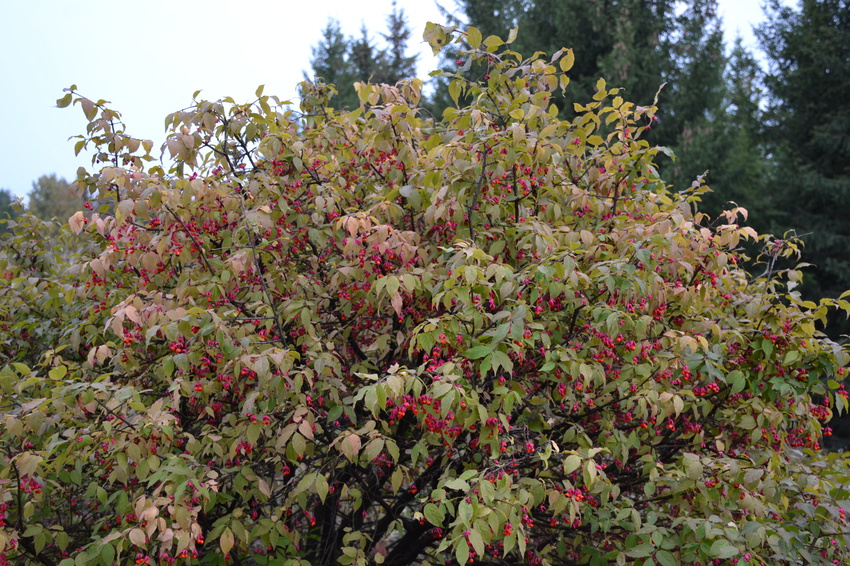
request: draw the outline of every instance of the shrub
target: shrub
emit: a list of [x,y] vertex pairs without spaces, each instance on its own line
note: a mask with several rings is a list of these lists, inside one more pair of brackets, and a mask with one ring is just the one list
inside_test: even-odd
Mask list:
[[128,136],[117,112],[70,89],[59,106],[80,105],[90,123],[77,148],[95,147],[95,172],[81,169],[75,187],[98,196],[92,212],[77,212],[68,223],[85,254],[56,254],[62,267],[42,275],[6,247],[0,260],[6,278],[0,297],[16,329],[43,311],[36,343],[12,348],[0,375],[4,406],[0,468],[1,549],[15,564],[465,564],[789,564],[842,562],[848,558],[842,466],[820,467],[790,458],[790,447],[816,449],[833,404],[848,405],[834,378],[843,374],[848,354],[814,327],[832,305],[847,310],[847,301],[802,302],[794,290],[800,271],[773,269],[776,257],[795,253],[794,242],[766,239],[768,268],[760,279],[747,276],[737,245],[757,234],[737,224],[738,208],[717,223],[694,211],[704,185],[673,193],[658,176],[652,162],[660,150],[642,139],[653,123],[656,107],[634,105],[600,79],[594,99],[576,104],[577,118],[562,122],[549,97],[567,84],[572,51],[522,58],[500,39],[429,24],[424,36],[437,49],[454,40],[468,44],[462,67],[475,60],[489,69],[478,83],[454,76],[451,95],[473,101],[433,122],[419,112],[421,81],[408,79],[395,86],[359,84],[360,110],[336,113],[328,85],[303,83],[300,111],[258,90],[255,102],[203,101],[169,116],[165,165],[151,157],[152,143]]

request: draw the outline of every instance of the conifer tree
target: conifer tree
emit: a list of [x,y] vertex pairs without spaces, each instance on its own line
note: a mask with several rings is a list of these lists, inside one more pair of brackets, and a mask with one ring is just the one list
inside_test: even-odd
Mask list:
[[394,84],[401,79],[414,77],[416,73],[416,66],[417,56],[411,56],[407,55],[409,41],[412,34],[403,10],[398,9],[396,3],[393,1],[393,10],[387,18],[387,29],[386,33],[381,34],[387,46],[384,55],[384,71],[380,74],[381,82],[389,84]]
[[[692,151],[682,157],[699,159],[700,152],[714,161],[702,169],[710,171],[706,179],[714,192],[704,196],[701,208],[714,217],[722,210],[739,204],[749,210],[749,220],[760,232],[769,230],[778,212],[775,199],[770,198],[770,178],[773,174],[774,163],[768,156],[762,127],[763,113],[761,106],[764,99],[763,72],[751,51],[746,48],[738,36],[728,59],[725,76],[723,108],[715,123],[715,130],[692,140]],[[700,160],[700,166],[705,166],[704,160]]]
[[407,23],[403,10],[399,10],[393,2],[393,9],[387,19],[387,32],[381,34],[386,46],[380,46],[374,41],[365,25],[361,26],[359,37],[346,39],[342,32],[338,21],[331,19],[323,32],[322,38],[317,46],[313,48],[313,57],[310,62],[314,75],[304,74],[308,80],[320,79],[327,84],[333,84],[338,93],[331,102],[334,107],[352,109],[359,105],[359,99],[354,87],[354,82],[362,82],[394,84],[403,78],[411,78],[415,76],[416,56],[407,56],[408,42],[411,36],[411,31]]
[[850,0],[802,0],[795,9],[775,0],[771,0],[766,7],[767,21],[756,32],[769,63],[766,81],[769,97],[767,128],[770,151],[777,163],[777,173],[772,182],[772,192],[782,213],[774,220],[776,230],[793,229],[806,237],[806,257],[813,265],[809,289],[813,298],[839,295],[850,282],[850,134]]
[[[724,44],[715,0],[688,0],[685,11],[678,13],[676,0],[625,0],[615,3],[580,0],[507,0],[498,4],[483,0],[459,0],[455,23],[476,26],[484,36],[504,34],[506,30],[519,25],[521,31],[511,49],[520,52],[546,51],[550,53],[565,45],[573,49],[576,62],[567,92],[570,98],[589,98],[596,90],[596,81],[603,76],[612,85],[623,88],[630,98],[640,104],[651,104],[659,93],[659,123],[654,126],[653,143],[678,148],[690,132],[695,134],[705,128],[704,121],[716,119],[723,101]],[[438,116],[452,102],[438,83],[431,110]],[[572,105],[561,102],[561,115],[566,118],[575,114]],[[451,69],[458,59],[457,54],[448,50],[446,68]],[[487,71],[472,68],[470,74],[474,77]]]
[[320,80],[327,84],[334,84],[339,92],[335,103],[341,106],[354,106],[357,102],[356,95],[352,86],[356,79],[351,66],[350,58],[351,42],[345,38],[338,20],[331,18],[322,33],[322,37],[317,46],[312,48],[312,57],[311,62],[312,76],[305,72],[305,78],[312,81]]

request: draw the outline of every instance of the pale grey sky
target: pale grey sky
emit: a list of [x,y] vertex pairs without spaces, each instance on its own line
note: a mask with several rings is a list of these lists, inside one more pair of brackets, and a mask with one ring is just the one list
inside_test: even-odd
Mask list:
[[[88,160],[73,155],[73,142],[67,138],[83,131],[86,123],[78,107],[60,110],[54,107],[63,89],[75,83],[86,97],[108,99],[123,115],[132,135],[152,139],[158,147],[164,139],[164,116],[189,104],[193,91],[201,89],[203,98],[213,99],[229,95],[237,100],[251,100],[258,85],[266,84],[265,93],[287,98],[294,96],[303,71],[309,68],[310,47],[316,44],[330,16],[339,20],[346,35],[357,35],[363,22],[374,36],[385,29],[385,19],[391,10],[392,0],[321,0],[314,2],[286,0],[134,0],[32,0],[15,2],[6,0],[2,9],[4,24],[0,37],[0,115],[4,127],[0,140],[0,186],[24,197],[39,176],[54,173],[71,181],[78,165],[91,166]],[[419,76],[424,79],[438,63],[420,40],[426,21],[441,21],[435,0],[398,0],[414,33],[412,48],[420,51]],[[729,44],[738,32],[752,45],[751,25],[762,20],[760,0],[719,0]],[[454,0],[440,0],[441,4],[452,9]]]

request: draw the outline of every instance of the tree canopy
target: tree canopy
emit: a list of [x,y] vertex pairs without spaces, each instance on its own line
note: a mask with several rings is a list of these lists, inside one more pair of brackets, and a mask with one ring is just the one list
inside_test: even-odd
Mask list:
[[778,269],[776,257],[794,257],[796,241],[766,237],[761,277],[748,275],[740,243],[758,237],[738,208],[715,220],[693,210],[704,184],[671,191],[655,168],[659,150],[644,139],[659,110],[653,104],[634,104],[600,78],[587,99],[572,100],[575,117],[563,120],[552,99],[565,87],[576,57],[570,48],[526,57],[512,51],[511,40],[429,23],[424,36],[436,52],[451,43],[488,73],[478,82],[452,72],[447,92],[457,101],[438,122],[422,116],[420,80],[358,85],[359,108],[336,112],[328,85],[304,82],[298,110],[258,89],[254,102],[197,100],[192,107],[169,115],[164,165],[151,155],[153,143],[127,134],[116,111],[71,89],[57,104],[81,107],[89,124],[80,142],[97,148],[92,170],[80,169],[75,188],[97,197],[93,211],[78,210],[63,230],[79,252],[69,258],[35,237],[40,221],[28,215],[7,238],[31,245],[28,255],[0,247],[3,364],[0,370],[4,425],[0,432],[0,556],[12,564],[70,566],[124,564],[632,564],[835,564],[848,560],[846,465],[833,454],[828,466],[811,465],[794,454],[817,448],[833,408],[847,408],[846,393],[835,380],[844,375],[848,352],[815,329],[830,309],[850,310],[844,299],[806,302],[798,295],[799,269]]
[[81,197],[74,195],[70,190],[70,183],[63,178],[59,178],[56,174],[42,176],[32,184],[32,188],[28,196],[27,210],[38,217],[47,220],[55,218],[64,222],[75,212],[79,210],[85,200]]

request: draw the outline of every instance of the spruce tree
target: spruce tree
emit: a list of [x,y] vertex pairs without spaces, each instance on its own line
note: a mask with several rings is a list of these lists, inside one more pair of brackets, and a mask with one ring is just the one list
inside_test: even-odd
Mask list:
[[777,0],[770,0],[766,7],[767,20],[756,32],[769,63],[769,71],[766,79],[769,95],[769,108],[767,126],[770,151],[778,166],[771,188],[782,212],[774,221],[778,230],[793,229],[805,237],[807,245],[804,259],[814,264],[807,288],[813,298],[838,295],[850,285],[850,146],[850,0],[802,0],[795,9],[784,5]]
[[326,83],[335,85],[339,93],[334,100],[334,105],[341,107],[347,106],[352,107],[357,104],[357,97],[352,85],[356,80],[350,61],[351,42],[345,38],[338,20],[331,18],[322,33],[322,37],[317,46],[312,47],[312,56],[311,61],[312,75],[305,73],[305,79],[312,81],[320,80]]
[[407,56],[408,44],[412,34],[403,10],[399,10],[394,1],[392,11],[387,18],[387,29],[386,33],[381,34],[387,46],[384,56],[384,68],[380,76],[381,82],[393,84],[402,79],[415,77],[416,73],[416,66],[417,56]]
[[403,11],[393,3],[393,9],[387,19],[387,32],[380,34],[387,44],[382,47],[374,41],[365,25],[361,26],[359,38],[350,37],[346,39],[342,32],[338,21],[330,19],[318,45],[312,48],[313,58],[311,59],[312,77],[305,72],[305,78],[312,80],[320,79],[325,83],[334,85],[338,93],[332,100],[331,105],[336,108],[355,109],[360,102],[354,86],[354,82],[362,82],[394,84],[402,79],[415,77],[417,56],[407,56],[408,42],[411,36],[411,30],[408,25]]
[[[655,128],[654,139],[660,144],[671,147],[678,157],[675,163],[662,162],[675,186],[686,187],[706,171],[725,169],[721,166],[727,155],[722,141],[725,136],[723,118],[727,87],[724,77],[727,61],[721,24],[716,12],[717,4],[714,0],[691,0],[681,14],[677,15],[664,43],[671,51],[665,62],[656,64],[662,69],[665,85],[659,97],[661,119]],[[717,186],[715,178],[709,174],[707,183],[717,191],[727,192],[728,187]]]
[[[597,80],[604,75],[609,85],[624,88],[627,96],[639,104],[651,104],[662,85],[666,83],[659,96],[660,120],[652,134],[652,142],[676,148],[689,131],[694,132],[719,114],[723,98],[724,46],[715,0],[688,0],[684,13],[677,12],[678,1],[670,0],[624,0],[615,3],[580,0],[506,0],[497,4],[486,0],[459,0],[455,23],[475,26],[486,36],[504,34],[506,30],[518,26],[522,31],[510,48],[519,52],[553,52],[563,45],[571,47],[575,55],[575,65],[570,72],[569,98],[589,98],[595,93]],[[439,81],[431,108],[438,116],[450,102]],[[457,53],[447,50],[446,70],[456,70]],[[572,105],[561,101],[561,116],[566,118],[575,114]],[[471,68],[470,74],[473,79],[485,73],[484,69]]]
[[770,197],[770,178],[773,174],[774,162],[769,158],[762,127],[763,116],[762,103],[764,99],[763,72],[751,51],[746,48],[738,36],[728,59],[724,81],[724,95],[721,112],[714,124],[713,130],[693,139],[691,150],[687,156],[699,159],[700,154],[706,155],[713,162],[701,163],[709,172],[706,179],[714,192],[704,196],[701,209],[716,217],[721,210],[737,205],[745,207],[749,212],[749,222],[760,232],[769,231],[778,212],[776,201]]

